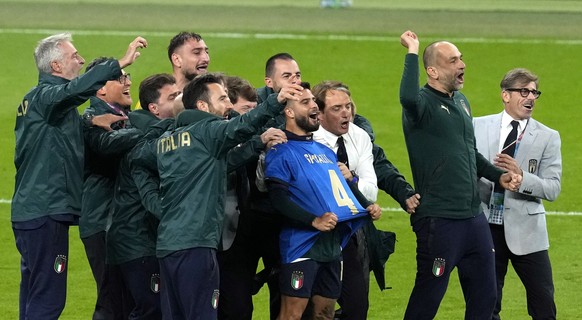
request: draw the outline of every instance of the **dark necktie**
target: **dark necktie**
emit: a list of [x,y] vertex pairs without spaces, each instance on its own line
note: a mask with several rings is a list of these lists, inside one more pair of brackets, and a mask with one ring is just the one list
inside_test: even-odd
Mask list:
[[511,122],[512,128],[505,141],[503,146],[502,153],[506,154],[512,157],[513,157],[515,152],[517,141],[517,134],[519,122],[518,122],[514,120]]
[[[511,122],[512,128],[512,129],[508,135],[504,143],[501,153],[506,154],[512,157],[514,157],[517,141],[517,134],[519,122],[518,122],[514,120]],[[503,192],[504,189],[499,185],[497,183],[495,186],[495,191],[498,192]]]
[[347,166],[349,167],[349,165],[347,153],[346,148],[344,142],[344,140],[342,136],[340,136],[339,138],[338,136],[337,142],[338,148],[336,153],[337,155],[338,161],[343,163]]

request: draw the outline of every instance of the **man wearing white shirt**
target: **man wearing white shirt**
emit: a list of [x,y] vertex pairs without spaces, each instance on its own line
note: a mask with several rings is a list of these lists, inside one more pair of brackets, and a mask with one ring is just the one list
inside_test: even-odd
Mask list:
[[[314,140],[323,144],[334,150],[338,156],[338,165],[345,179],[351,184],[356,184],[361,193],[370,201],[376,202],[378,191],[371,140],[367,132],[351,123],[353,104],[350,91],[346,85],[337,81],[324,81],[313,88],[313,92],[320,111],[319,117],[320,125],[319,129],[313,133]],[[362,233],[358,232],[350,240],[343,252],[343,268],[342,293],[338,302],[342,308],[342,319],[367,319],[369,281],[366,281],[369,267],[363,263],[358,251],[365,247],[361,245],[365,239]],[[345,156],[342,160],[341,142],[337,140],[341,137],[345,146]]]
[[528,313],[534,319],[556,319],[556,309],[551,265],[548,251],[549,240],[543,201],[555,201],[561,190],[562,161],[561,154],[561,141],[559,132],[546,126],[531,117],[541,93],[538,89],[538,77],[527,69],[517,68],[508,72],[501,82],[501,96],[504,108],[503,112],[473,119],[478,151],[499,168],[522,176],[521,186],[516,190],[505,190],[482,178],[478,184],[483,208],[488,219],[495,250],[495,263],[497,286],[497,300],[492,319],[500,319],[503,287],[510,260],[516,273],[525,287]]

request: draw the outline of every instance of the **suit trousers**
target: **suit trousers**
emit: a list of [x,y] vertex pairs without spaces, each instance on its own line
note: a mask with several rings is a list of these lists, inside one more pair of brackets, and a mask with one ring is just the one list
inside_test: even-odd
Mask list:
[[503,225],[498,225],[490,224],[490,228],[496,252],[495,255],[496,279],[497,283],[497,301],[492,319],[501,319],[499,314],[501,310],[502,300],[502,291],[509,261],[524,285],[526,292],[528,313],[534,320],[545,319],[556,319],[556,306],[554,300],[554,289],[551,266],[548,251],[546,250],[524,255],[514,255],[509,249],[506,243],[505,234]]
[[357,320],[362,320],[367,319],[367,314],[369,307],[368,292],[369,294],[369,268],[363,266],[364,262],[369,263],[369,260],[364,259],[364,254],[357,249],[361,248],[365,251],[365,239],[362,232],[360,231],[361,236],[359,238],[356,233],[350,238],[346,247],[342,250],[343,264],[342,291],[338,303],[342,309],[342,319]]

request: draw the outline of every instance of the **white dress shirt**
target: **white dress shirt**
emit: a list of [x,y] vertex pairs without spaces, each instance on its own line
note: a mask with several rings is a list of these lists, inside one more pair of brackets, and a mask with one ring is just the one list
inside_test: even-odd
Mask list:
[[[365,197],[372,202],[376,202],[378,193],[377,180],[373,163],[372,143],[369,136],[366,131],[362,129],[350,122],[348,132],[343,135],[345,145],[348,157],[349,169],[355,171],[359,178],[358,183],[358,188]],[[326,130],[320,125],[319,129],[313,133],[314,140],[325,145],[331,149],[336,153],[338,148],[337,143],[338,136]]]
[[[502,115],[500,132],[499,147],[498,149],[500,153],[506,140],[513,127],[512,127],[511,123],[514,119],[504,111],[503,111]],[[527,119],[522,120],[515,120],[519,123],[517,133],[518,140],[520,136],[525,128],[527,124]],[[516,141],[516,152],[517,154],[518,141]]]

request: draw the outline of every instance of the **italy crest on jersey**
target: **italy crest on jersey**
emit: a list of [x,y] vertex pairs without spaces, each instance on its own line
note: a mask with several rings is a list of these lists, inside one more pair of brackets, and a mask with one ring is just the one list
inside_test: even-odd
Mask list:
[[304,280],[304,276],[303,272],[299,271],[293,271],[291,277],[291,285],[293,289],[298,290],[302,288]]
[[54,267],[54,271],[59,274],[65,271],[66,267],[67,257],[64,255],[57,255],[56,259],[55,257]]

